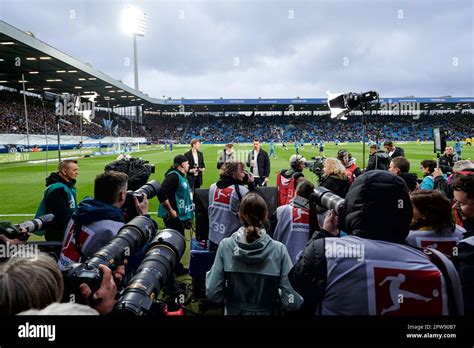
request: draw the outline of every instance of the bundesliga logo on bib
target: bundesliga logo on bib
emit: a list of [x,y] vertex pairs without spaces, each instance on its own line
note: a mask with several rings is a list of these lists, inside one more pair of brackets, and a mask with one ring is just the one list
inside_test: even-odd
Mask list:
[[228,204],[226,205],[230,204],[231,197],[233,189],[230,187],[229,187],[222,189],[216,188],[214,194],[214,201],[215,203]]
[[442,289],[441,278],[440,272],[436,270],[414,270],[374,267],[373,271],[374,279],[375,310],[377,315],[414,315],[418,314],[429,315],[442,315],[445,307]]

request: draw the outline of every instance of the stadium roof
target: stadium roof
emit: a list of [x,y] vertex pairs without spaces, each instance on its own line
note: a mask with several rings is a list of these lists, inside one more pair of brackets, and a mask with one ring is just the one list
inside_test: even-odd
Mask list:
[[108,101],[111,107],[118,107],[144,104],[145,108],[150,102],[150,98],[144,94],[107,75],[95,69],[89,64],[85,64],[37,39],[32,35],[15,28],[0,20],[0,85],[22,90],[22,74],[24,74],[26,91],[39,94],[47,91],[58,94],[67,93],[75,95],[83,95],[95,92],[99,95],[96,101],[100,106],[107,106]]
[[[22,74],[24,74],[25,86],[26,90],[30,92],[40,94],[46,91],[58,94],[66,93],[74,95],[84,95],[96,92],[98,96],[96,105],[100,107],[121,107],[142,105],[144,112],[223,112],[254,111],[258,112],[269,111],[328,111],[326,98],[261,99],[158,99],[152,98],[97,70],[87,63],[83,63],[35,38],[33,34],[24,32],[0,20],[0,85],[22,90]],[[421,98],[407,97],[401,98],[380,99],[388,105],[400,103],[410,105],[409,103],[418,103],[421,110],[442,109],[440,110],[474,109],[474,98],[470,97],[462,98],[442,97],[438,98]]]

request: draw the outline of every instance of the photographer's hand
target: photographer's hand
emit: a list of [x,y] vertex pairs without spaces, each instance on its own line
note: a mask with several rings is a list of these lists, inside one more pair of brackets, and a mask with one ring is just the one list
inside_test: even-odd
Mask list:
[[338,216],[333,209],[332,211],[327,215],[326,216],[324,220],[323,226],[322,228],[333,236],[335,237],[339,236],[338,221]]
[[127,259],[124,259],[122,264],[118,266],[117,267],[113,274],[114,280],[117,286],[118,288],[122,280],[125,275],[126,269],[125,271],[125,266],[128,262]]
[[268,176],[267,178],[266,176],[263,183],[264,187],[265,185],[266,187],[269,180]]
[[134,201],[135,205],[138,215],[144,215],[148,213],[148,208],[149,202],[148,202],[146,193],[143,194],[143,199],[141,203],[138,201],[137,197],[134,197]]
[[6,244],[13,245],[17,245],[24,244],[28,241],[24,240],[25,241],[18,239],[10,239],[5,236],[6,235],[0,234],[0,241]]
[[90,305],[95,309],[101,314],[106,314],[113,310],[115,303],[115,297],[117,292],[117,288],[113,280],[112,275],[112,271],[107,266],[103,265],[99,265],[99,268],[103,275],[101,284],[99,289],[93,294],[91,290],[88,285],[84,283],[79,286],[79,289],[84,299],[88,300],[92,297],[93,303]]

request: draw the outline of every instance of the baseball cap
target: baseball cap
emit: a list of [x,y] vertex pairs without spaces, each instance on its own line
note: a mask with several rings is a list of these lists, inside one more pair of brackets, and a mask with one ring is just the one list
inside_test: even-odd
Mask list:
[[301,155],[295,155],[297,154],[290,156],[290,164],[303,163],[305,163],[307,161],[306,158]]
[[176,165],[180,165],[184,162],[187,162],[188,160],[186,156],[182,155],[178,155],[174,157],[174,159],[173,163]]

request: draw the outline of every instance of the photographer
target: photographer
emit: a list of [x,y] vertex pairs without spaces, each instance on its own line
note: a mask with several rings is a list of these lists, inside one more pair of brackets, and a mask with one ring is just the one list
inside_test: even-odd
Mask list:
[[357,177],[363,173],[361,169],[356,165],[356,159],[352,157],[351,153],[344,149],[342,149],[338,151],[337,155],[337,159],[343,164],[346,169],[346,175],[349,179],[349,183],[352,184],[356,177]]
[[248,158],[246,163],[247,167],[250,167],[255,180],[255,184],[258,186],[267,186],[269,178],[270,172],[270,160],[268,155],[265,151],[260,148],[260,143],[258,139],[254,139],[253,144],[254,149],[248,154]]
[[[221,167],[219,180],[210,186],[209,193],[209,206],[208,210],[209,218],[209,239],[211,243],[211,249],[216,250],[218,245],[222,239],[228,237],[241,226],[238,216],[239,207],[243,197],[250,191],[255,189],[253,176],[249,173],[244,173],[244,164],[241,162],[227,162]],[[248,184],[248,189],[243,185]]]
[[444,155],[439,157],[439,167],[442,171],[443,173],[448,174],[452,172],[454,164],[457,160],[457,158],[455,154],[454,155],[454,150],[452,146],[447,146],[444,151]]
[[366,167],[365,171],[376,170],[384,170],[384,171],[388,170],[390,162],[391,159],[389,155],[387,154],[382,150],[381,150],[377,144],[372,144],[369,148],[370,153],[367,167]]
[[335,194],[343,198],[345,197],[348,190],[349,190],[350,184],[346,174],[346,170],[340,161],[334,158],[327,158],[324,162],[323,172],[323,176],[318,186],[324,187],[331,191]]
[[40,235],[44,234],[46,241],[62,241],[64,237],[64,233],[69,220],[72,215],[77,209],[76,198],[76,187],[75,189],[76,178],[79,172],[79,168],[76,160],[62,160],[58,166],[58,172],[52,173],[46,180],[46,189],[42,200],[36,214],[37,217],[47,214],[54,214],[55,218],[54,223],[44,231],[39,231],[35,233]]
[[292,168],[280,171],[277,176],[278,200],[278,206],[284,205],[289,203],[291,199],[295,196],[296,187],[300,178],[304,178],[303,171],[305,167],[306,160],[303,156],[299,155],[292,155],[290,158],[290,167]]
[[293,263],[295,264],[309,239],[309,221],[310,217],[309,204],[309,199],[314,190],[315,186],[307,180],[304,180],[298,184],[296,191],[297,196],[288,204],[278,207],[270,220],[270,229],[268,233],[273,239],[282,242],[286,247]]
[[[96,176],[94,184],[94,198],[87,197],[79,203],[77,212],[73,215],[67,227],[60,256],[58,263],[62,270],[73,263],[82,262],[101,248],[117,235],[119,230],[124,224],[123,213],[121,209],[125,202],[127,196],[128,176],[124,173],[113,171],[108,171]],[[134,201],[138,215],[144,215],[148,213],[148,201],[145,194],[141,204],[135,196]]]
[[189,164],[189,169],[187,173],[187,179],[191,187],[192,193],[196,189],[200,188],[203,182],[203,178],[202,177],[205,170],[205,166],[203,157],[203,153],[199,151],[201,144],[200,140],[194,138],[191,142],[191,150],[190,150],[184,154],[188,160]]
[[[14,315],[24,311],[33,309],[40,310],[54,304],[56,308],[71,308],[69,303],[56,303],[61,301],[64,287],[62,275],[55,260],[45,253],[40,253],[32,256],[12,257],[7,261],[0,265],[0,314],[5,315]],[[116,286],[112,278],[112,272],[108,267],[101,265],[101,270],[104,275],[100,287],[92,296],[94,299],[94,303],[93,307],[101,314],[106,314],[112,310],[115,302],[114,299],[117,291]],[[80,284],[80,291],[85,300],[91,297],[91,289],[85,284]],[[74,309],[89,313],[85,306],[76,303]]]
[[[313,314],[321,315],[459,315],[463,313],[459,279],[453,264],[443,254],[433,250],[428,254],[405,245],[404,241],[408,234],[413,212],[408,190],[404,181],[393,174],[383,171],[370,171],[360,176],[351,187],[344,203],[345,216],[344,223],[346,230],[350,235],[339,238],[324,238],[324,235],[316,234],[308,244],[298,262],[289,273],[289,279],[294,289],[303,296],[305,309]],[[332,212],[326,219],[324,229],[333,236],[338,236],[337,220]],[[400,293],[405,301],[398,301]]]

